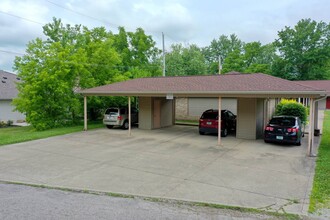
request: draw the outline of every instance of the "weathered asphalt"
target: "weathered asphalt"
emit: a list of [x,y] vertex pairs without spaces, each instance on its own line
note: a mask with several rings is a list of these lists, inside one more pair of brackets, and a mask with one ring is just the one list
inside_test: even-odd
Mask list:
[[279,219],[274,216],[263,214],[248,213],[225,209],[219,209],[193,206],[188,204],[182,204],[171,201],[160,202],[150,201],[140,198],[121,198],[102,195],[97,195],[42,188],[37,188],[28,186],[7,184],[0,183],[0,219],[5,220],[35,220],[37,219],[50,220],[56,219],[67,220],[80,219],[78,220],[109,219],[123,220],[140,219],[146,220],[149,219],[197,219],[205,219],[238,220],[245,219],[249,220],[256,219]]

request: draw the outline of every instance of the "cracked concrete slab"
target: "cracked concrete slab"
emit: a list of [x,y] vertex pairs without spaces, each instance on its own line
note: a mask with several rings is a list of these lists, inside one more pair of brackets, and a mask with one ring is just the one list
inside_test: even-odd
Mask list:
[[237,139],[232,135],[222,139],[223,146],[217,146],[217,137],[210,135],[199,136],[197,127],[181,126],[175,126],[168,128],[148,131],[134,128],[130,138],[125,130],[117,129],[99,129],[0,147],[0,180],[37,184],[68,188],[83,189],[154,197],[158,197],[257,208],[276,211],[306,214],[308,206],[312,180],[314,174],[315,158],[306,157],[307,147],[307,135],[303,140],[302,146],[284,146],[273,144],[266,144],[261,140],[249,140]]

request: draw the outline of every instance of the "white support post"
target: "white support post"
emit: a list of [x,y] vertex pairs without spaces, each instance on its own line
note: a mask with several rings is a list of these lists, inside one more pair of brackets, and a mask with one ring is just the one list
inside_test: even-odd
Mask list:
[[318,103],[317,101],[316,103],[314,99],[314,132],[315,130],[315,129],[319,129],[318,120]]
[[309,103],[310,105],[309,126],[310,124],[309,128],[308,145],[308,150],[307,155],[309,156],[313,156],[313,152],[314,138],[314,113],[315,115],[314,106],[314,100],[315,99],[311,98]]
[[87,131],[87,96],[84,96],[84,131]]
[[269,100],[268,98],[264,100],[264,119],[263,128],[265,128],[269,120]]
[[128,127],[129,125],[128,130],[128,135],[131,136],[131,98],[129,95],[128,100]]
[[218,146],[221,146],[221,109],[222,101],[221,97],[219,97],[218,102]]

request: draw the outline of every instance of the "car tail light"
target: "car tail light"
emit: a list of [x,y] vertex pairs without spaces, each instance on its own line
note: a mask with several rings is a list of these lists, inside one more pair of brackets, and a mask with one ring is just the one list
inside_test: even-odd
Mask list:
[[275,129],[272,127],[268,126],[264,129],[267,131],[273,131]]
[[291,133],[298,132],[298,128],[288,128],[287,130],[289,133],[293,132]]
[[122,116],[118,116],[117,119],[118,120],[122,120],[123,119]]

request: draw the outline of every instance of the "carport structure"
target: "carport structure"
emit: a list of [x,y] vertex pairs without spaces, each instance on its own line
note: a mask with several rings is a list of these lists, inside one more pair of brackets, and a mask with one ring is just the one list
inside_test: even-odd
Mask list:
[[[297,98],[302,97],[310,99],[310,127],[308,139],[308,150],[307,155],[311,156],[312,154],[314,139],[314,126],[315,102],[326,96],[326,92],[309,87],[290,81],[261,73],[247,74],[233,72],[228,74],[218,75],[167,77],[139,78],[83,90],[79,92],[84,96],[84,129],[87,130],[87,96],[128,96],[129,111],[130,111],[131,101],[131,96],[139,98],[139,128],[144,129],[154,129],[174,125],[175,103],[172,98],[181,97],[218,97],[218,109],[221,110],[221,99],[229,97],[233,98],[237,98],[237,126],[236,137],[244,139],[255,139],[262,137],[264,126],[273,114],[276,98]],[[221,138],[220,129],[218,129],[218,145],[221,145]],[[218,127],[221,128],[221,119],[219,122]],[[219,119],[221,118],[221,111],[219,111]],[[131,129],[129,126],[129,134],[131,134]]]

